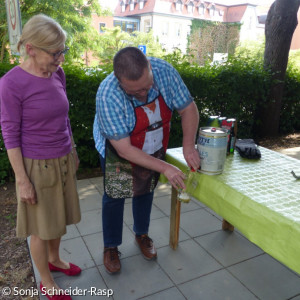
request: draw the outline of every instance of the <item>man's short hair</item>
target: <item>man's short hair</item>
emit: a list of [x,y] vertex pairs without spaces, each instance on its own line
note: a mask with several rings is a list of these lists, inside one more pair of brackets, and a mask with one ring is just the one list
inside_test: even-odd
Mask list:
[[114,73],[120,82],[122,78],[126,78],[127,80],[131,80],[135,81],[141,78],[144,72],[145,68],[149,68],[149,62],[147,58],[139,48],[133,47],[125,47],[117,52],[114,58],[113,63]]

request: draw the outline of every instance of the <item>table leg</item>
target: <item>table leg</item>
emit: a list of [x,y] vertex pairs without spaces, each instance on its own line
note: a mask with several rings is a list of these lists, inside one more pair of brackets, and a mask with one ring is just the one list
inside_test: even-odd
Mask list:
[[223,218],[222,225],[222,229],[224,230],[228,230],[232,232],[234,231],[234,226],[224,219]]
[[173,187],[172,186],[171,203],[170,223],[170,239],[169,243],[171,248],[176,251],[178,245],[179,231],[180,219],[181,203],[182,202],[178,201],[177,194],[177,190]]

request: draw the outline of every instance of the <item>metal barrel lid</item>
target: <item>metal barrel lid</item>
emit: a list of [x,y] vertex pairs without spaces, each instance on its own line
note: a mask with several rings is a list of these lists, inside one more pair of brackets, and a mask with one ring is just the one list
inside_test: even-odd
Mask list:
[[218,136],[222,136],[226,135],[227,137],[227,130],[223,129],[224,128],[214,127],[202,127],[199,129],[199,133],[200,135],[202,131],[205,134],[210,134]]

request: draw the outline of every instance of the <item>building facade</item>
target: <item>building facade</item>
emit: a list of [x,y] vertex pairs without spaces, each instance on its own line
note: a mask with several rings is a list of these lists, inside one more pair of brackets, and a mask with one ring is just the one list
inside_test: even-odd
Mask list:
[[264,33],[262,26],[260,26],[256,12],[256,6],[248,3],[231,5],[222,3],[231,1],[213,1],[191,0],[119,0],[114,12],[114,26],[118,26],[122,21],[122,29],[129,32],[132,28],[132,23],[137,24],[133,27],[140,31],[147,32],[152,31],[154,35],[158,38],[162,46],[168,51],[172,51],[177,47],[184,53],[186,52],[188,36],[190,32],[190,27],[193,19],[199,19],[220,22],[237,22],[242,24],[240,35],[240,40],[256,39]]
[[[130,33],[134,31],[148,32],[152,30],[154,36],[156,36],[163,47],[168,51],[172,51],[177,47],[184,53],[186,52],[188,37],[190,33],[190,27],[193,19],[206,20],[228,23],[240,23],[241,25],[239,41],[250,40],[258,40],[264,38],[265,21],[269,6],[258,6],[253,4],[249,1],[229,0],[205,1],[201,0],[118,0],[112,17],[95,17],[94,22],[94,26],[101,34],[101,27],[110,27],[120,26],[122,30]],[[300,49],[300,26],[297,26],[293,38],[291,48],[292,50]],[[298,20],[300,16],[300,9],[298,15]]]

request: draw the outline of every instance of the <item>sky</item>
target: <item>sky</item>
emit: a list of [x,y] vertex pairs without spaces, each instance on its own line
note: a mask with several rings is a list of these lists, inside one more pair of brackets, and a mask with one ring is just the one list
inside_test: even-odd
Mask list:
[[99,2],[102,7],[106,7],[111,9],[112,13],[113,12],[118,2],[118,0],[99,0]]
[[276,0],[215,0],[217,1],[213,1],[217,4],[234,5],[240,4],[249,3],[257,5],[270,5]]
[[261,1],[257,1],[256,0],[257,4],[264,5],[270,5],[276,0],[259,0]]
[[[251,3],[258,5],[270,5],[276,0],[218,0],[214,1],[217,3],[235,4],[248,2]],[[99,4],[100,3],[102,7],[106,7],[111,9],[112,11],[113,12],[118,2],[118,0],[99,0]]]

